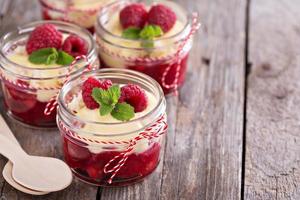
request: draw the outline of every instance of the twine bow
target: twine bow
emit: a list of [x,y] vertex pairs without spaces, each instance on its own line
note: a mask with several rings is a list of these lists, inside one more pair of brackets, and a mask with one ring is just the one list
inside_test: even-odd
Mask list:
[[[150,126],[140,133],[135,137],[129,141],[102,141],[85,138],[81,136],[80,136],[67,128],[62,121],[58,121],[61,128],[70,136],[77,139],[92,143],[101,144],[117,144],[115,145],[125,144],[129,146],[122,152],[113,158],[105,165],[103,170],[105,174],[111,174],[110,179],[109,177],[108,183],[111,184],[113,180],[113,179],[124,165],[126,162],[130,154],[134,148],[138,141],[143,140],[141,139],[146,139],[150,141],[154,138],[157,138],[166,133],[166,131],[168,127],[166,120],[166,116],[164,113],[163,115],[159,117],[157,121],[152,125]],[[112,164],[117,161],[119,162],[115,165]]]
[[[168,127],[166,121],[164,114],[163,116],[158,119],[155,124],[154,124],[146,129],[142,132],[136,137],[131,140],[130,139],[129,145],[124,152],[123,152],[116,156],[107,163],[104,168],[104,173],[106,174],[110,173],[112,174],[109,179],[107,183],[111,184],[113,179],[117,174],[122,167],[126,162],[130,154],[139,140],[146,139],[148,139],[150,142],[152,138],[157,138],[165,133]],[[118,163],[110,169],[108,168],[118,159],[120,159]]]

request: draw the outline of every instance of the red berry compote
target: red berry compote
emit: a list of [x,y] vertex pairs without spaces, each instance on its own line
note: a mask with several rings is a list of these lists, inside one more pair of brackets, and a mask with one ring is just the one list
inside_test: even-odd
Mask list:
[[183,84],[185,77],[187,66],[188,55],[192,45],[192,38],[186,40],[192,29],[192,17],[176,2],[160,0],[156,1],[120,0],[108,5],[99,13],[96,25],[96,39],[99,46],[99,54],[102,67],[122,68],[126,68],[142,72],[150,76],[159,82],[166,94],[171,92],[179,86]]
[[58,99],[59,105],[57,123],[61,132],[65,160],[77,177],[85,182],[95,185],[104,186],[122,186],[137,182],[153,172],[159,163],[163,139],[167,128],[166,117],[166,104],[163,92],[161,88],[157,82],[148,76],[131,70],[121,69],[102,69],[74,78],[63,86]]
[[[56,126],[56,109],[47,115],[44,114],[45,107],[52,98],[56,96],[59,90],[62,86],[67,76],[73,76],[81,72],[90,64],[94,66],[99,63],[96,51],[92,37],[89,32],[75,25],[63,22],[47,21],[39,21],[24,26],[3,36],[0,45],[0,68],[2,82],[1,82],[5,106],[8,114],[19,121],[29,125],[40,127],[52,127]],[[75,64],[73,68],[70,68],[71,62],[79,55],[86,56],[87,59],[81,59]]]

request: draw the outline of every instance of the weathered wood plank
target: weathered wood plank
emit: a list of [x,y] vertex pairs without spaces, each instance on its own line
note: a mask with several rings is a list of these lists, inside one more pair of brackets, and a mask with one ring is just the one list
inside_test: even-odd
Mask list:
[[292,199],[296,200],[300,199],[300,141],[299,126],[300,114],[299,110],[300,94],[300,81],[299,77],[300,71],[300,28],[299,24],[300,18],[300,2],[292,0],[279,1],[267,0],[262,1],[258,0],[252,0],[250,10],[250,54],[249,58],[252,65],[252,69],[248,79],[247,118],[247,134],[245,184],[245,199]]
[[[33,155],[40,155],[62,158],[62,151],[60,137],[57,129],[48,130],[44,129],[34,129],[26,127],[9,118],[4,114],[4,110],[1,97],[0,112],[5,118],[23,148],[29,153]],[[96,199],[97,191],[97,187],[93,187],[76,180],[72,184],[68,189],[43,196],[37,197],[29,195],[26,195],[14,189],[8,184],[4,184],[2,176],[0,176],[0,192],[3,185],[2,197],[4,197],[8,200],[14,200],[18,199],[27,200],[67,200],[91,200]],[[21,25],[28,22],[40,19],[39,7],[37,1],[32,1],[14,0],[13,7],[8,16],[6,16],[1,25],[0,36],[4,32],[16,27],[17,25]],[[0,169],[2,169],[7,160],[0,156]]]
[[190,59],[190,68],[186,84],[182,89],[178,98],[174,97],[168,97],[168,112],[170,129],[168,135],[163,161],[164,166],[157,169],[155,174],[142,183],[128,188],[103,189],[101,199],[175,199],[240,199],[241,181],[242,142],[243,128],[244,74],[244,35],[246,1],[233,0],[227,1],[213,0],[184,1],[179,1],[191,10],[198,10],[203,23],[202,30],[198,33]]

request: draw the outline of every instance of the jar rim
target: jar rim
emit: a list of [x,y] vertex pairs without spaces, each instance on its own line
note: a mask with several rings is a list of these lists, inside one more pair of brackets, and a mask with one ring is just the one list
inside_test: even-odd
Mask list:
[[[98,28],[101,28],[104,32],[106,34],[113,38],[118,39],[117,41],[123,40],[122,41],[130,42],[135,41],[145,42],[148,40],[142,39],[135,39],[125,38],[121,36],[119,36],[106,29],[103,25],[99,19],[109,11],[106,10],[118,4],[125,3],[129,0],[118,0],[120,1],[115,1],[105,6],[99,11],[96,22],[96,34],[100,36],[103,41],[112,45],[123,48],[140,50],[138,49],[144,49],[143,47],[137,48],[139,47],[133,47],[135,48],[119,45],[121,44],[111,42],[103,37],[101,37],[102,34],[98,34]],[[171,40],[182,35],[182,36],[178,41],[177,39],[176,43],[184,40],[185,32],[191,28],[192,16],[193,15],[188,14],[186,9],[185,9],[176,2],[175,2],[168,0],[154,0],[152,3],[156,4],[166,2],[171,3],[179,7],[183,12],[186,17],[186,21],[183,27],[180,31],[173,35],[171,35],[167,37],[163,37],[155,39],[155,42],[159,43],[158,42]],[[147,47],[147,49],[157,49],[157,47]]]
[[[68,11],[68,7],[64,8],[60,8],[56,7],[53,5],[49,5],[49,1],[48,3],[47,0],[39,0],[39,2],[40,2],[42,6],[44,6],[50,9],[52,9],[58,12],[66,12]],[[83,9],[77,8],[72,8],[72,10],[79,11],[90,11],[88,12],[94,11],[98,11],[101,6],[100,6],[96,8]],[[85,0],[84,4],[85,3],[90,3],[94,2],[103,1],[101,0]],[[55,1],[61,2],[61,0],[57,0]]]
[[[156,112],[164,105],[163,112],[165,112],[165,103],[166,105],[164,94],[162,89],[158,82],[149,76],[145,74],[131,70],[125,69],[98,69],[82,74],[82,75],[78,75],[69,80],[62,88],[58,96],[58,103],[59,107],[58,111],[59,115],[65,115],[65,112],[68,116],[67,117],[75,120],[80,123],[90,124],[97,125],[107,125],[111,126],[116,125],[123,125],[133,123],[151,116],[152,115],[157,116]],[[141,80],[141,78],[146,82],[154,86],[157,91],[159,95],[159,99],[157,101],[156,105],[147,113],[139,117],[132,120],[123,122],[124,121],[116,122],[100,122],[96,121],[84,120],[73,113],[69,109],[64,102],[64,98],[67,92],[70,91],[70,85],[77,80],[83,75],[89,77],[89,76],[96,75],[105,76],[111,74],[120,74],[120,76],[134,78],[137,80]],[[131,134],[127,132],[126,133],[116,134],[112,134],[115,136],[127,134]],[[108,136],[107,134],[101,135],[103,134],[95,134],[97,135]],[[91,133],[87,131],[79,130],[82,132],[86,132]],[[158,119],[154,119],[154,121],[156,120]]]
[[[65,65],[52,67],[42,68],[36,68],[24,66],[14,62],[7,58],[7,57],[3,51],[3,48],[7,42],[5,42],[5,39],[15,34],[17,35],[26,33],[30,33],[36,26],[48,23],[58,26],[67,27],[72,29],[77,32],[81,32],[86,35],[89,40],[90,46],[88,53],[86,57],[89,59],[94,55],[96,51],[96,47],[94,42],[93,40],[93,36],[85,29],[79,26],[70,23],[53,20],[39,20],[41,21],[37,21],[26,24],[22,26],[17,27],[17,29],[13,31],[8,32],[2,36],[1,40],[0,41],[0,58],[4,59],[4,61],[10,64],[15,66],[13,67],[21,68],[27,70],[34,70],[44,72],[42,71],[52,70],[56,70],[61,69],[59,70],[67,69],[71,66],[69,65]],[[86,61],[81,59],[75,64],[81,64]],[[2,67],[2,68],[6,70],[6,69]]]

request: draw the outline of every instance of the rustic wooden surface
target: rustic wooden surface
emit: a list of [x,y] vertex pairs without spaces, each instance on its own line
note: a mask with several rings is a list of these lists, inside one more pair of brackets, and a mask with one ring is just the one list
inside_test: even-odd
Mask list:
[[[295,0],[276,1],[272,0],[177,0],[190,11],[199,11],[202,26],[196,37],[190,59],[190,66],[186,82],[178,97],[168,97],[169,130],[161,163],[155,172],[142,183],[122,188],[99,188],[86,185],[77,180],[66,190],[39,197],[29,196],[15,190],[0,177],[0,199],[14,200],[18,199],[27,200],[55,199],[59,200],[122,199],[161,199],[165,200],[178,199],[217,199],[224,200],[247,199],[300,199],[300,155],[299,126],[297,122],[300,117],[297,106],[300,101],[299,95],[300,51],[300,12],[300,2]],[[62,158],[60,139],[57,130],[44,130],[27,128],[6,117],[7,122],[26,151],[34,155],[44,155]],[[0,22],[0,35],[20,24],[40,19],[39,7],[37,1],[13,0],[8,13]],[[7,160],[0,156],[0,170]],[[247,77],[248,66],[252,66]],[[4,115],[2,105],[0,114]]]
[[252,65],[248,80],[247,118],[246,158],[245,195],[245,199],[275,199],[286,200],[293,199],[297,200],[300,199],[300,128],[299,124],[300,116],[299,108],[300,96],[300,81],[299,77],[300,71],[300,2],[292,0],[279,1],[269,0],[252,0],[250,8],[249,59]]

